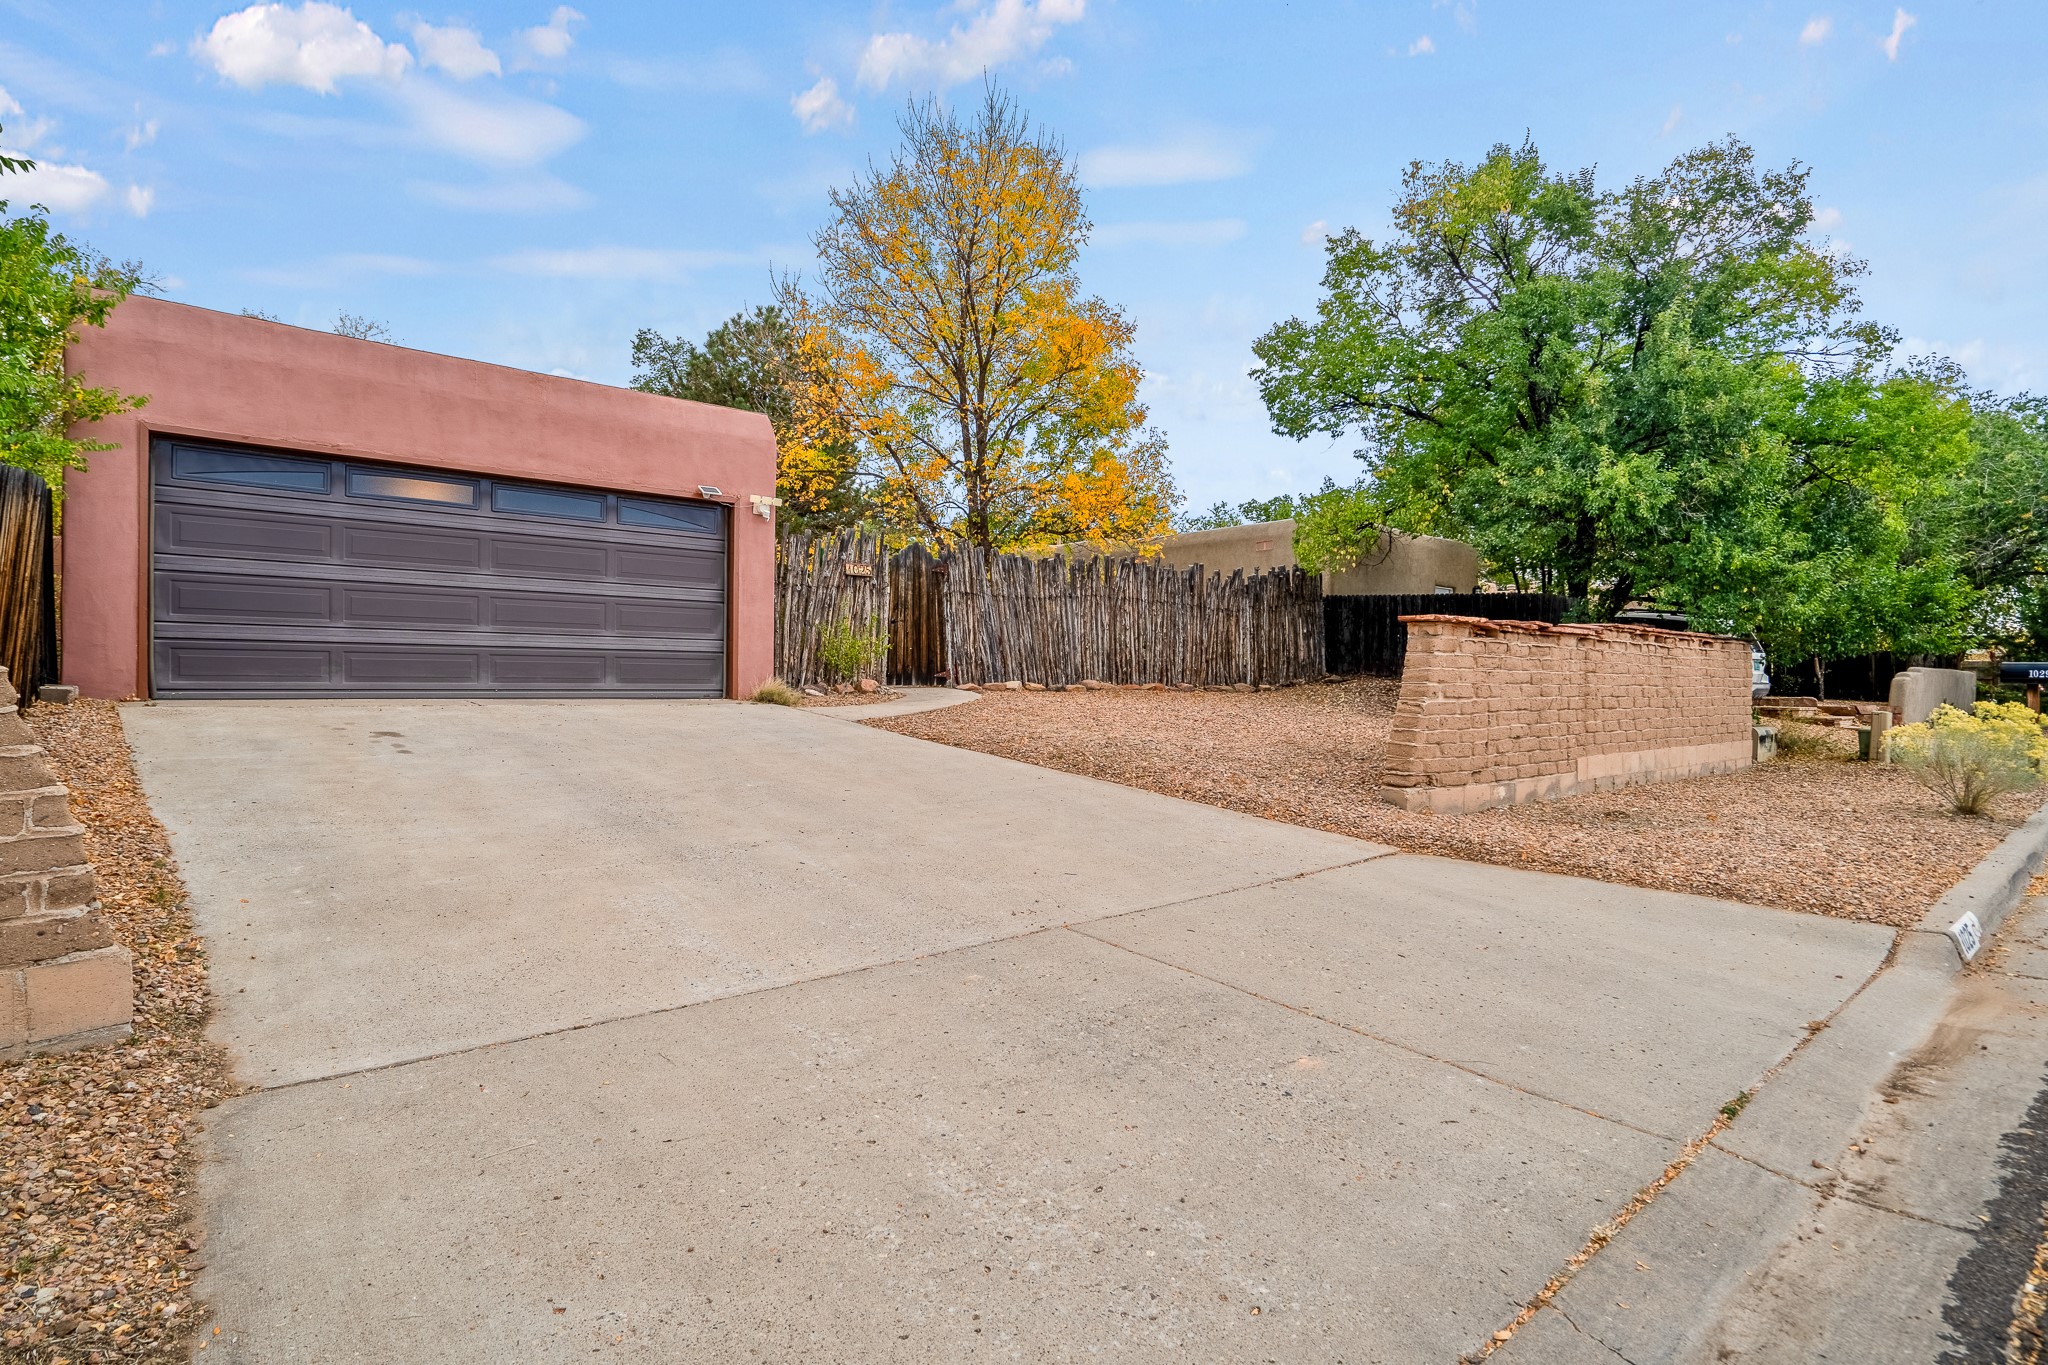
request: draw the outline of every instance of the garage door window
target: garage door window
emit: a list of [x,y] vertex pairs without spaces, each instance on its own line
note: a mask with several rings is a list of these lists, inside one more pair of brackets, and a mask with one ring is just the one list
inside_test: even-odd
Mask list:
[[416,475],[387,473],[351,468],[347,475],[347,491],[350,496],[392,499],[472,508],[477,505],[477,486],[472,482],[439,479]]
[[716,534],[722,529],[721,514],[714,508],[693,506],[679,503],[665,503],[621,497],[619,501],[618,519],[621,524],[634,525]]
[[329,490],[329,470],[327,466],[296,459],[261,456],[232,451],[178,447],[173,450],[172,471],[175,477],[199,482],[292,490],[326,494]]
[[557,490],[511,485],[496,485],[493,489],[493,509],[500,512],[557,517],[582,521],[601,522],[605,520],[605,500],[602,496]]

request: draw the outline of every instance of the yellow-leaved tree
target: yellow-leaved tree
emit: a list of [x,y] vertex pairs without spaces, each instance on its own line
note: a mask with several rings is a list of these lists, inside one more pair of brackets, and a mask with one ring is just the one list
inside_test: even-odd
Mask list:
[[1167,531],[1178,496],[1167,468],[1164,438],[1146,425],[1130,324],[1116,308],[1081,292],[1075,262],[1090,230],[1076,176],[1060,143],[1033,128],[1011,98],[992,85],[968,122],[931,100],[911,105],[901,124],[903,143],[889,163],[832,195],[833,218],[812,240],[820,263],[810,287],[785,279],[778,300],[805,355],[796,428],[850,435],[885,519],[937,542],[1003,549],[1079,540],[1124,541]]

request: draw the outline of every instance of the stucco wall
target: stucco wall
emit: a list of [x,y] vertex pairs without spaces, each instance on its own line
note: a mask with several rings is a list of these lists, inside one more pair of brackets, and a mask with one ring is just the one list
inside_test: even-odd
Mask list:
[[765,416],[355,339],[138,296],[121,304],[105,329],[86,328],[68,355],[69,368],[87,382],[150,397],[146,407],[73,432],[115,445],[66,478],[63,620],[64,677],[92,697],[142,696],[148,690],[148,445],[152,433],[175,433],[347,457],[693,498],[700,484],[716,486],[732,501],[728,681],[740,696],[753,689],[773,669],[773,523],[750,512],[749,495],[773,496],[776,460],[773,433]]
[[1410,638],[1386,761],[1383,795],[1396,806],[1450,813],[1746,767],[1753,761],[1749,645],[1737,639],[1643,627],[1563,625],[1426,615],[1405,617]]
[[[1431,594],[1441,587],[1462,594],[1476,591],[1480,559],[1474,548],[1460,541],[1384,532],[1373,550],[1352,567],[1324,574],[1325,595]],[[1240,568],[1248,573],[1297,566],[1293,548],[1294,521],[1285,520],[1171,535],[1158,541],[1164,562],[1178,566],[1197,565],[1227,575]]]

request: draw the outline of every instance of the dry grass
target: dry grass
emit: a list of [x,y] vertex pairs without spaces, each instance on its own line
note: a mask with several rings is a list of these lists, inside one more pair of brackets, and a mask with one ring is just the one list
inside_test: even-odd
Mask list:
[[201,1263],[191,1218],[194,1159],[189,1148],[203,1112],[229,1091],[224,1055],[203,1036],[209,1006],[204,959],[163,830],[143,800],[114,705],[84,700],[69,707],[38,706],[26,715],[70,789],[114,937],[135,956],[136,1013],[132,1041],[0,1066],[0,1200],[6,1201],[0,1248],[6,1259],[0,1331],[5,1360],[45,1364],[187,1360],[191,1334],[206,1311],[191,1297],[191,1276]]
[[1815,756],[1783,758],[1747,771],[1451,817],[1401,811],[1379,800],[1378,785],[1397,684],[1390,680],[1363,679],[1266,693],[1109,691],[989,694],[971,705],[866,723],[889,730],[1421,852],[1737,900],[1901,926],[1909,924],[2040,804],[2039,795],[2005,798],[1988,818],[1959,817],[1902,771],[1853,761],[1853,734]]
[[802,694],[778,678],[770,678],[754,690],[749,699],[755,703],[786,706],[800,705],[803,699]]

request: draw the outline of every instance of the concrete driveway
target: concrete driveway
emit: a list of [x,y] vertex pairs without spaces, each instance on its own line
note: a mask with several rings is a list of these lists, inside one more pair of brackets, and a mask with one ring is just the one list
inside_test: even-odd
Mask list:
[[1481,1347],[1614,1215],[1882,966],[1892,936],[1876,928],[1565,878],[1431,859],[776,708],[713,703],[331,703],[140,704],[123,712],[146,788],[171,834],[210,949],[219,1028],[251,1093],[214,1111],[207,1135],[208,1361],[931,1360],[1139,1358],[1444,1362]]

